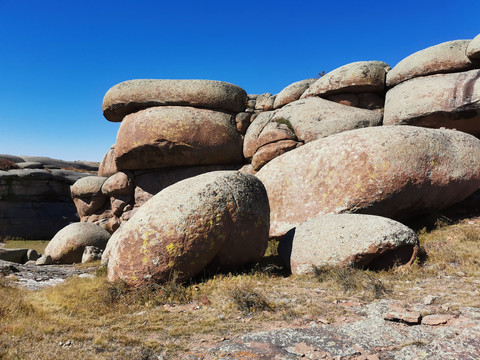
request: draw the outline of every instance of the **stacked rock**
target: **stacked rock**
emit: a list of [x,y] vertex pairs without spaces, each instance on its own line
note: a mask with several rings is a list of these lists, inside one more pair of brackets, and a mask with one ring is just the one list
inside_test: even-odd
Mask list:
[[[86,179],[72,187],[72,193],[82,221],[99,223],[106,227],[110,232],[114,232],[122,222],[127,221],[141,205],[162,189],[181,180],[211,171],[239,169],[243,164],[243,134],[250,123],[246,110],[248,98],[244,90],[235,85],[223,82],[207,80],[130,80],[112,87],[106,94],[103,103],[103,114],[109,121],[121,122],[116,143],[112,146],[103,159],[96,179]],[[95,183],[94,188],[86,182]]]
[[365,61],[345,65],[329,73],[318,79],[308,79],[289,85],[276,96],[262,97],[261,108],[265,111],[257,116],[246,132],[243,151],[246,159],[250,160],[253,170],[257,171],[271,160],[306,143],[328,136],[342,132],[359,128],[381,125],[385,88],[385,77],[390,68],[386,63],[378,61]]
[[411,125],[435,128],[445,127],[460,130],[478,136],[480,135],[480,39],[478,35],[474,40],[459,40],[442,43],[417,52],[400,61],[387,75],[387,85],[389,89],[386,95],[384,125]]

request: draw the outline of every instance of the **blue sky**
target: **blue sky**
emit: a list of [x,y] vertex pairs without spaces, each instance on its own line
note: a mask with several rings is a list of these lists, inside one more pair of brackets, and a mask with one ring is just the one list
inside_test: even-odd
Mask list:
[[393,66],[405,57],[418,50],[449,40],[474,38],[480,31],[480,1],[342,1],[158,1],[102,1],[0,0],[0,154],[48,156],[68,160],[100,160],[114,141],[119,125],[103,118],[101,107],[103,96],[110,87],[122,81],[136,78],[183,79],[194,78],[227,81],[241,86],[249,93],[278,92],[290,83],[315,76],[319,72],[332,70],[350,62],[364,60],[382,60]]

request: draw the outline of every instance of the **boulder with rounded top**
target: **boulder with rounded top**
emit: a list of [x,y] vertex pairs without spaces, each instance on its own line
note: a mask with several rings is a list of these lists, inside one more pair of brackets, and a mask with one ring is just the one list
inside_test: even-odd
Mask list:
[[115,149],[115,157],[117,168],[121,170],[130,170],[182,166],[241,163],[243,159],[242,152],[242,138],[235,125],[233,117],[227,113],[190,107],[181,107],[167,106],[165,107],[154,107],[126,116],[119,129]]
[[163,282],[173,278],[175,273],[178,281],[188,280],[207,267],[215,271],[222,269],[229,270],[249,262],[261,260],[267,246],[269,222],[269,208],[267,196],[263,185],[255,176],[229,171],[219,171],[201,175],[181,181],[163,190],[138,209],[134,216],[113,235],[103,255],[102,262],[108,261],[108,280],[121,279],[134,286],[153,282]]
[[109,89],[103,100],[103,114],[107,120],[115,122],[121,122],[126,115],[151,107],[162,106],[189,106],[219,110],[235,113],[245,110],[247,95],[243,89],[236,85],[220,81],[206,80],[168,80],[146,79],[137,79],[123,82],[116,85]]
[[270,200],[271,216],[270,236],[281,236],[294,227],[319,214],[354,212],[378,215],[396,219],[404,219],[421,214],[439,211],[464,199],[480,187],[480,140],[468,134],[458,131],[405,126],[382,126],[361,129],[345,132],[312,142],[272,160],[256,174],[264,184]]

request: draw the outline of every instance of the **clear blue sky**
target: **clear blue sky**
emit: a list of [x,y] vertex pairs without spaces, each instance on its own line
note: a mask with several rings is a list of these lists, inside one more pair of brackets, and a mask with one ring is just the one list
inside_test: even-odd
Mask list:
[[242,87],[249,93],[278,92],[290,83],[315,76],[320,71],[329,71],[350,62],[364,60],[382,60],[393,66],[405,57],[418,50],[449,40],[474,38],[480,31],[480,0],[462,1],[326,1],[183,1],[37,0],[0,0],[0,153],[47,156],[68,160],[99,160],[115,141],[118,125],[103,118],[101,107],[103,96],[110,87],[122,81],[136,78],[209,79],[231,82]]

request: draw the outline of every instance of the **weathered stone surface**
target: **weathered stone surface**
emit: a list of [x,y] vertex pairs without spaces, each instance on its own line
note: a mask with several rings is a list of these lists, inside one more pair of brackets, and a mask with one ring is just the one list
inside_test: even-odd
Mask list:
[[317,79],[313,78],[311,79],[307,79],[293,83],[289,85],[285,88],[278,94],[276,96],[273,107],[275,110],[285,105],[294,101],[298,100],[300,97]]
[[91,176],[87,176],[80,179],[74,183],[71,187],[71,193],[72,197],[88,197],[101,194],[103,185],[107,179],[106,177]]
[[21,163],[17,163],[18,167],[21,169],[43,169],[43,164],[39,162],[19,162]]
[[313,324],[307,327],[275,329],[247,334],[221,342],[204,354],[197,351],[185,358],[191,360],[200,358],[230,360],[245,358],[256,359],[275,359],[296,360],[300,358],[311,359],[361,359],[366,360],[391,359],[402,360],[427,358],[436,360],[447,359],[477,359],[480,355],[478,340],[480,333],[480,322],[478,318],[469,320],[471,325],[465,326],[460,324],[449,327],[435,326],[407,326],[383,319],[383,314],[388,311],[391,300],[380,300],[357,308],[356,312],[360,314],[360,318],[354,317],[345,322],[322,325]]
[[472,60],[472,59],[476,60],[480,60],[480,35],[479,33],[469,44],[466,53],[468,57]]
[[245,158],[251,158],[261,146],[281,140],[294,140],[303,143],[309,142],[344,131],[370,126],[380,125],[382,120],[382,114],[378,112],[346,106],[330,101],[316,97],[295,101],[275,111],[262,113],[251,124],[245,136],[243,150]]
[[419,241],[414,231],[402,224],[393,220],[377,216],[357,214],[332,214],[328,215],[320,215],[306,221],[288,232],[280,244],[279,253],[283,254],[284,261],[288,263],[293,274],[300,274],[313,273],[315,267],[351,267],[379,269],[391,267],[395,264],[402,265],[413,261],[418,251]]
[[459,131],[430,129],[407,126],[381,126],[350,131],[335,135],[304,145],[273,160],[263,167],[257,174],[266,187],[271,207],[271,236],[281,236],[294,227],[319,214],[351,212],[357,212],[401,219],[427,212],[438,211],[464,199],[480,187],[480,141],[472,136]]
[[116,166],[115,159],[114,148],[115,150],[115,145],[112,145],[103,158],[100,164],[98,171],[98,176],[103,177],[108,177],[113,175],[119,171]]
[[78,221],[78,216],[70,195],[70,186],[78,179],[89,174],[66,170],[22,169],[0,171],[0,238],[9,236],[33,239],[51,239],[57,231],[72,222]]
[[103,194],[116,197],[128,195],[132,195],[134,189],[133,176],[129,171],[128,173],[122,172],[118,172],[106,179],[102,186],[101,191]]
[[433,75],[409,80],[398,85],[388,91],[386,96],[384,120],[384,125],[411,125],[438,128],[442,127],[453,128],[478,136],[480,135],[480,70],[471,70],[466,72]]
[[222,171],[208,173],[184,180],[164,189],[141,207],[130,220],[114,233],[102,258],[103,263],[108,258],[108,276],[110,280],[122,279],[133,286],[154,281],[165,281],[172,277],[173,272],[177,272],[179,281],[187,280],[201,271],[208,265],[213,269],[231,269],[250,261],[257,261],[263,256],[268,240],[268,201],[263,185],[255,176],[243,174],[237,172]]
[[127,115],[150,107],[159,106],[189,106],[221,110],[237,113],[244,110],[247,99],[247,95],[243,89],[235,85],[224,82],[208,80],[171,80],[137,79],[120,83],[109,89],[104,98],[103,103],[103,114],[108,121],[119,122]]
[[50,255],[54,263],[68,264],[81,262],[83,253],[86,246],[93,246],[104,249],[111,235],[106,230],[95,224],[83,222],[68,225],[57,233],[48,244],[44,251],[45,255]]
[[136,187],[134,192],[135,200],[135,206],[138,207],[142,206],[145,202],[165,188],[178,182],[185,179],[209,172],[224,170],[238,170],[242,165],[209,165],[207,166],[196,166],[158,169],[152,170],[140,170],[134,172],[135,182]]
[[5,154],[0,154],[0,159],[4,159],[15,162],[16,163],[21,163],[26,161],[21,157],[13,155]]
[[471,40],[456,40],[442,43],[419,51],[409,56],[398,63],[392,70],[388,72],[386,82],[387,87],[391,87],[409,79],[417,77],[441,73],[461,71],[472,69],[474,66],[466,54],[467,48]]
[[252,163],[251,163],[253,170],[257,171],[267,163],[273,159],[303,144],[293,140],[280,140],[260,147],[255,154],[252,159]]
[[258,138],[265,127],[269,122],[273,114],[270,110],[269,112],[264,112],[258,115],[253,121],[250,125],[245,135],[243,147],[243,154],[246,159],[252,158],[259,146],[257,142]]
[[355,93],[362,92],[384,92],[385,88],[385,80],[386,74],[390,69],[389,65],[380,61],[361,61],[348,64],[334,70],[323,76],[310,86],[306,92],[301,97],[301,99],[313,96],[323,96],[351,92]]
[[200,165],[241,163],[243,159],[242,154],[242,136],[237,130],[232,116],[226,113],[189,107],[176,107],[168,106],[150,108],[127,116],[122,123],[118,132],[115,153],[117,167],[122,170],[131,169],[146,169],[166,167]]
[[236,115],[235,120],[237,130],[243,135],[245,134],[250,124],[250,120],[253,114],[245,112],[241,112]]
[[273,110],[275,98],[276,96],[269,93],[259,95],[256,99],[255,106],[255,110],[268,111]]
[[359,128],[381,125],[382,114],[377,112],[342,105],[316,97],[293,102],[283,107],[274,113],[270,121],[275,122],[283,122],[290,125],[299,141],[305,142],[305,143],[342,132]]

